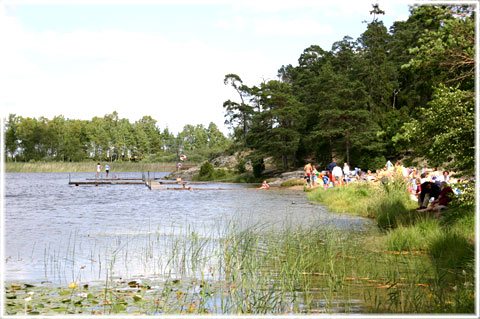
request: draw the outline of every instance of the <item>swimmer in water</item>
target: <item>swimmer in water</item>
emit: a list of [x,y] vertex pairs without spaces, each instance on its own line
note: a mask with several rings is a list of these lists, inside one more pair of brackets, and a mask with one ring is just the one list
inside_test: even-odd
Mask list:
[[266,180],[264,180],[262,186],[258,189],[269,189],[270,186],[268,184]]

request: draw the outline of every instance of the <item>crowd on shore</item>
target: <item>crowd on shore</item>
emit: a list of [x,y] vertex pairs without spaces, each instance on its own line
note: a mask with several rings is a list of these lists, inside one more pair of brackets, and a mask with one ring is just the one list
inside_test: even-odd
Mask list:
[[426,168],[418,169],[415,167],[405,167],[398,161],[394,165],[388,160],[385,167],[374,172],[367,170],[366,172],[359,168],[350,169],[349,165],[345,162],[342,169],[334,159],[324,170],[320,171],[311,163],[307,163],[304,167],[305,174],[304,178],[306,187],[312,188],[319,187],[329,188],[342,186],[350,183],[359,182],[375,183],[393,178],[403,178],[408,184],[408,190],[412,199],[418,201],[419,207],[417,211],[422,212],[433,210],[439,212],[447,207],[448,203],[452,200],[452,196],[460,193],[459,189],[453,189],[448,185],[457,183],[461,181],[452,177],[449,171],[440,171],[435,168]]

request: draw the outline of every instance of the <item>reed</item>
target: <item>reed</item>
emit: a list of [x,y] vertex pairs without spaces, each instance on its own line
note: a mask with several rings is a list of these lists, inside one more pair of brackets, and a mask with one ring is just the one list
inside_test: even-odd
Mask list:
[[[96,172],[96,167],[97,161],[91,161],[87,162],[11,162],[5,162],[5,171],[9,173],[15,172],[19,173],[40,172],[38,173],[51,172]],[[111,174],[115,174],[115,172],[170,172],[176,170],[175,163],[157,163],[135,162],[126,162],[117,161],[113,162],[100,162],[103,166],[109,163]],[[196,165],[192,163],[185,163],[185,165]]]
[[[320,225],[293,226],[286,221],[284,227],[267,223],[249,225],[247,221],[223,221],[217,227],[192,225],[174,226],[136,235],[116,235],[105,240],[95,239],[88,256],[96,256],[93,269],[104,283],[96,288],[79,285],[74,291],[67,290],[69,299],[54,296],[60,290],[56,287],[51,290],[38,287],[37,294],[43,294],[44,308],[31,308],[41,314],[70,313],[113,314],[119,313],[140,314],[253,314],[376,313],[403,313],[462,312],[473,313],[474,305],[469,298],[473,293],[473,274],[468,272],[455,276],[426,255],[379,250],[383,241],[383,235],[348,232],[324,228]],[[60,266],[54,270],[60,272],[68,284],[69,267],[79,268],[83,263],[78,245],[86,245],[73,233],[65,251],[53,253],[55,262]],[[134,267],[143,264],[142,273],[156,275],[151,278],[121,280],[115,276],[120,267]],[[439,223],[426,220],[416,225],[418,232],[435,244]],[[12,313],[23,311],[24,305],[10,300],[6,308]],[[469,289],[468,293],[460,292],[460,287]],[[408,247],[421,247],[420,242]],[[79,297],[83,294],[91,297]]]

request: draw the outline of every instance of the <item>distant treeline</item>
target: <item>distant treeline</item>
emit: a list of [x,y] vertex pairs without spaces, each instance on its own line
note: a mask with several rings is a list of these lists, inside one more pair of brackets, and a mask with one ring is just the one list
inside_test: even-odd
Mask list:
[[234,130],[235,147],[245,147],[255,151],[251,154],[261,163],[262,159],[271,156],[285,169],[301,166],[308,159],[324,168],[334,156],[338,161],[366,169],[376,169],[383,166],[387,160],[403,159],[407,162],[406,154],[425,159],[431,167],[441,166],[473,176],[475,160],[475,24],[475,7],[462,5],[424,5],[411,7],[407,21],[396,21],[388,31],[380,19],[384,13],[377,5],[373,5],[370,22],[365,24],[367,29],[355,40],[347,36],[335,42],[329,52],[316,45],[306,48],[298,59],[298,66],[286,65],[278,69],[278,80],[265,81],[253,87],[245,85],[238,74],[226,74],[224,82],[238,93],[236,101],[229,100],[224,103],[228,121]]
[[201,161],[228,148],[232,142],[223,134],[213,122],[207,128],[202,125],[185,125],[183,131],[174,136],[167,128],[161,130],[157,125],[156,120],[149,116],[145,116],[138,121],[131,123],[126,118],[119,118],[117,111],[102,117],[95,117],[90,120],[65,119],[62,115],[57,116],[50,120],[44,117],[37,118],[23,117],[10,114],[5,125],[5,135],[6,161],[12,161],[33,162],[38,161],[82,161],[88,159],[102,161],[106,160],[111,161],[121,160],[125,161],[164,162],[172,162],[177,160],[181,153],[185,153],[189,162]]

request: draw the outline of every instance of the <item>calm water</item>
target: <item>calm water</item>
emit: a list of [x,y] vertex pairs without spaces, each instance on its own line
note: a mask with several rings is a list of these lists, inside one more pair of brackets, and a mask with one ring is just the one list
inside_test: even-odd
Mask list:
[[[5,280],[62,282],[104,279],[106,272],[118,277],[151,276],[169,266],[162,262],[162,256],[178,238],[192,236],[221,236],[220,229],[234,224],[243,227],[261,224],[267,224],[274,228],[314,224],[320,227],[333,227],[346,231],[367,231],[374,227],[371,220],[344,214],[332,214],[324,207],[307,202],[304,192],[286,191],[264,191],[252,189],[252,185],[226,184],[201,184],[194,187],[219,188],[228,188],[228,190],[195,190],[191,191],[151,190],[142,185],[117,185],[83,186],[77,187],[68,185],[69,175],[64,173],[5,173],[4,237],[5,241]],[[71,180],[80,181],[94,177],[94,173],[77,173],[71,175]],[[118,173],[119,178],[133,177],[140,178],[142,173]],[[157,178],[167,173],[155,173]],[[149,260],[157,260],[153,264]]]

